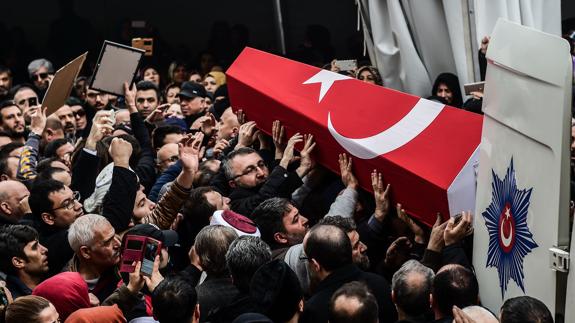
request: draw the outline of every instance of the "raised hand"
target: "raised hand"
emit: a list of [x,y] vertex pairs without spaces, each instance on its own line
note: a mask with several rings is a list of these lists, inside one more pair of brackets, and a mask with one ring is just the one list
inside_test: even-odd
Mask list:
[[96,146],[97,142],[101,141],[105,137],[111,135],[114,129],[113,126],[113,121],[111,116],[113,111],[105,110],[101,110],[96,113],[93,119],[92,126],[88,137],[86,141],[85,148],[93,150],[96,150]]
[[169,102],[158,106],[146,117],[145,121],[149,123],[152,123],[164,120],[165,116],[165,112],[170,106]]
[[199,165],[201,145],[204,137],[204,133],[199,132],[194,135],[186,137],[183,142],[179,144],[179,157],[182,164],[183,170],[187,172],[193,173],[197,172]]
[[115,166],[123,167],[128,168],[129,166],[129,162],[132,152],[132,145],[127,141],[123,139],[117,137],[111,140],[109,149],[109,153],[113,160]]
[[204,116],[200,118],[202,118],[201,122],[201,131],[207,136],[211,136],[213,133],[216,125],[216,121],[215,117],[212,113],[208,113]]
[[431,232],[428,244],[427,249],[437,252],[441,252],[441,251],[445,245],[444,236],[445,229],[448,222],[442,222],[442,218],[440,213],[438,213],[436,221],[433,226]]
[[349,188],[356,189],[359,184],[357,179],[353,173],[352,168],[352,158],[347,156],[344,152],[344,154],[339,154],[339,159],[338,159],[340,170],[341,178],[344,185]]
[[286,146],[285,133],[285,129],[284,127],[279,120],[274,120],[272,126],[272,137],[275,148],[276,159],[280,159]]
[[296,171],[296,172],[301,179],[310,172],[315,166],[315,160],[311,157],[312,152],[316,145],[313,139],[313,135],[309,134],[304,136],[304,142],[305,140],[304,147],[300,153],[301,158],[300,161],[300,165]]
[[447,223],[446,230],[445,228],[444,235],[445,245],[448,246],[456,243],[462,240],[466,236],[470,234],[473,230],[472,225],[472,215],[470,211],[461,213],[463,214],[459,217],[451,217]]
[[303,136],[299,133],[295,133],[288,141],[286,147],[283,153],[283,155],[280,161],[279,165],[286,169],[293,158],[294,156],[295,143],[296,144],[300,142],[303,141]]
[[147,287],[150,292],[153,292],[158,285],[162,282],[164,278],[159,271],[160,260],[160,256],[159,255],[155,257],[152,273],[151,277],[143,276]]
[[124,94],[126,106],[128,107],[130,113],[137,112],[136,103],[136,96],[137,90],[135,84],[134,84],[130,87],[128,83],[124,81]]
[[405,211],[402,207],[402,205],[398,203],[396,207],[397,209],[397,214],[400,220],[402,220],[414,234],[415,238],[415,242],[420,244],[424,244],[426,241],[425,233],[421,227],[410,217],[409,217]]
[[229,142],[226,140],[222,138],[217,141],[213,149],[213,153],[215,157],[219,157],[224,150],[229,147]]
[[242,109],[238,109],[240,110],[237,110],[236,114],[238,121],[239,124],[242,125],[247,122],[246,117],[246,116],[243,110]]
[[251,146],[257,137],[258,130],[257,130],[255,121],[251,121],[241,125],[239,129],[238,142],[236,148],[247,147]]
[[47,108],[42,109],[40,105],[36,105],[36,106],[30,108],[31,123],[30,130],[36,134],[40,135],[41,136],[43,132],[46,125],[46,118],[47,120],[46,112]]
[[374,194],[375,202],[375,207],[374,216],[379,222],[383,222],[389,211],[390,201],[389,197],[390,189],[390,184],[387,184],[384,189],[384,186],[382,178],[382,174],[377,172],[377,170],[373,170],[371,174],[371,178],[372,186]]
[[145,281],[144,276],[140,274],[141,266],[141,261],[138,261],[135,266],[135,270],[131,273],[129,273],[129,282],[127,286],[128,289],[134,294],[138,293],[143,287],[145,283]]

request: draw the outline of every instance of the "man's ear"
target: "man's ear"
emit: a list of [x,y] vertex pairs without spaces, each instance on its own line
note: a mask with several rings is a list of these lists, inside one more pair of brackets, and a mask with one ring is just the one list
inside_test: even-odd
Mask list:
[[45,212],[44,211],[41,215],[41,217],[42,221],[49,225],[54,225],[55,223],[55,216],[49,213]]
[[79,256],[84,259],[90,259],[91,257],[91,253],[89,248],[87,247],[89,246],[81,246],[79,250]]
[[4,202],[0,202],[0,209],[4,214],[11,215],[12,213],[12,209],[8,203]]
[[288,241],[285,237],[283,233],[277,232],[273,235],[275,241],[280,244],[286,244]]
[[0,175],[0,181],[5,181],[10,180],[9,176],[5,174],[1,174],[3,175]]
[[23,259],[18,257],[12,257],[12,264],[16,269],[20,269],[24,268],[25,263]]
[[230,180],[229,179],[228,184],[231,188],[236,188],[236,184],[234,180]]

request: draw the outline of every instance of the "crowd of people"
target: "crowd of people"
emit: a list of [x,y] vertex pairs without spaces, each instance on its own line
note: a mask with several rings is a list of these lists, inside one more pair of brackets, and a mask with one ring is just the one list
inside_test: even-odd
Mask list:
[[[313,135],[296,133],[288,139],[281,121],[274,121],[271,136],[264,134],[245,112],[231,108],[223,68],[214,64],[208,71],[191,70],[181,62],[173,62],[166,74],[154,66],[143,67],[134,85],[125,84],[123,97],[102,93],[90,87],[86,75],[77,78],[67,103],[48,116],[40,104],[57,67],[42,57],[28,64],[29,83],[14,84],[11,68],[0,66],[0,265],[1,276],[0,293],[4,322],[437,322],[553,322],[553,316],[542,301],[526,296],[508,299],[497,314],[481,306],[479,285],[470,262],[472,214],[466,212],[460,217],[439,216],[431,229],[408,216],[399,201],[390,201],[393,184],[385,184],[382,174],[374,169],[371,178],[373,194],[361,189],[354,175],[352,157],[339,155],[340,174],[333,174],[314,161],[315,143]],[[464,104],[456,75],[440,74],[430,93],[433,99],[458,107],[481,107],[479,92]],[[384,85],[376,68],[367,65],[354,71],[338,71],[334,63],[325,67],[377,85]],[[488,41],[486,37],[481,50],[484,55]]]

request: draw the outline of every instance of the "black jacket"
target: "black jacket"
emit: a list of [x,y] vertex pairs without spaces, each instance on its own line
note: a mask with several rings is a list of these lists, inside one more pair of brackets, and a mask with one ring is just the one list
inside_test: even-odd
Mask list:
[[231,209],[236,212],[245,216],[249,216],[256,207],[262,202],[267,199],[275,197],[282,197],[289,198],[294,191],[304,183],[295,172],[289,172],[284,168],[280,166],[276,166],[269,175],[268,179],[264,184],[258,187],[249,189],[240,187],[234,189],[231,193],[229,197],[231,200]]
[[391,323],[397,321],[397,315],[395,307],[391,299],[391,290],[387,281],[382,277],[374,274],[361,271],[356,265],[350,264],[336,270],[318,284],[313,295],[305,304],[303,315],[300,319],[300,322],[320,323],[328,322],[329,304],[331,298],[335,291],[345,284],[354,281],[360,281],[365,283],[370,289],[377,301],[379,310],[379,322],[384,323],[388,322]]
[[48,255],[47,253],[49,270],[47,276],[50,277],[58,273],[62,272],[68,263],[74,256],[74,252],[68,241],[68,230],[66,229],[55,228],[54,226],[50,226],[42,222],[42,223],[36,226],[39,234],[39,242],[48,249]]

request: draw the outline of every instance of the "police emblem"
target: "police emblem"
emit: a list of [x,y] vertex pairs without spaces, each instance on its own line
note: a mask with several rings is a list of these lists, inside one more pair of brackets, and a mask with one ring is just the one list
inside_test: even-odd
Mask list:
[[482,214],[489,234],[489,243],[486,267],[496,267],[498,272],[502,298],[507,290],[509,280],[513,279],[525,294],[523,263],[524,257],[534,249],[538,247],[527,225],[527,217],[530,199],[533,188],[520,190],[517,187],[512,158],[503,181],[502,181],[492,169],[492,202]]

